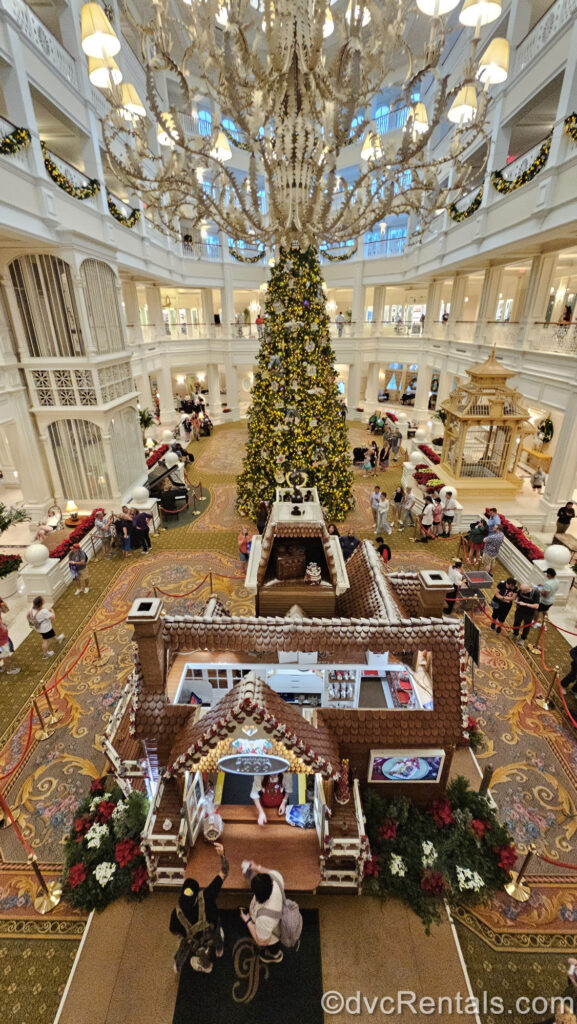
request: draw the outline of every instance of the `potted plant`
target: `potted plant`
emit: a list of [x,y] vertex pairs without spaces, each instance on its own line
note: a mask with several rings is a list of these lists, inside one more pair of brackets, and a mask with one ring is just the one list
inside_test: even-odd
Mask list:
[[[7,598],[16,592],[16,578],[22,561],[19,555],[0,555],[0,597]],[[4,533],[10,526],[30,520],[30,516],[25,510],[12,508],[0,503],[0,534]]]
[[140,426],[142,431],[143,443],[146,441],[146,430],[150,428],[155,422],[154,416],[150,410],[146,408],[139,410],[139,416]]

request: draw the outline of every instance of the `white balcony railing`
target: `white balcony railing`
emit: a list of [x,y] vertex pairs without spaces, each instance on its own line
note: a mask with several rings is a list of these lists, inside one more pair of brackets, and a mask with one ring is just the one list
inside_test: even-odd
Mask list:
[[528,347],[534,350],[570,355],[577,355],[577,324],[535,323],[529,327],[527,335]]
[[514,61],[514,70],[518,73],[533,62],[540,52],[564,29],[569,26],[577,14],[577,0],[555,0],[520,43],[516,50]]
[[404,107],[399,109],[390,111],[376,118],[375,123],[379,134],[384,134],[403,128],[410,114],[410,107]]
[[30,7],[22,0],[0,0],[0,7],[14,20],[25,39],[74,87],[78,88],[78,80],[75,60],[46,27]]
[[384,239],[376,241],[365,242],[363,252],[365,258],[386,257],[401,255],[405,250],[407,243],[406,235],[401,237]]
[[[83,171],[46,148],[46,153],[62,174],[73,186],[80,189],[84,188],[89,184],[91,179]],[[82,202],[92,205],[98,205],[98,192],[95,195],[88,198]]]

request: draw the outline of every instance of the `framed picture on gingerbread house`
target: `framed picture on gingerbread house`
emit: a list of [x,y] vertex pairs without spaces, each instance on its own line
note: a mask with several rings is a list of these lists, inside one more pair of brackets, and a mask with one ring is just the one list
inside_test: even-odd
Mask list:
[[368,781],[375,783],[397,783],[401,782],[436,783],[440,782],[445,756],[445,751],[441,749],[420,749],[416,748],[407,750],[371,750],[368,775]]

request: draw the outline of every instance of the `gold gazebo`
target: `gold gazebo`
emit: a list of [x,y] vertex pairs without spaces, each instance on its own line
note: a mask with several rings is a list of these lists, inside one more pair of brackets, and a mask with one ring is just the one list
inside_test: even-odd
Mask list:
[[486,493],[487,480],[491,480],[491,494],[498,493],[505,497],[517,492],[523,482],[516,474],[524,437],[534,429],[529,422],[529,414],[523,403],[523,396],[515,389],[508,386],[507,381],[514,374],[498,361],[493,351],[487,360],[467,370],[469,380],[459,385],[440,406],[446,415],[442,454],[439,474],[447,485],[455,484],[461,494]]

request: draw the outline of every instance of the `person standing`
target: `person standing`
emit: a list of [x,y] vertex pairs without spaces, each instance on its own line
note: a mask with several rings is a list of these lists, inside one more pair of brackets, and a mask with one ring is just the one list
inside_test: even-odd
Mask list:
[[505,580],[501,581],[497,585],[496,590],[490,604],[492,611],[492,616],[491,629],[497,633],[501,633],[502,625],[505,621],[508,615],[513,602],[516,600],[517,589],[517,585],[514,578],[510,577]]
[[266,963],[279,963],[284,959],[280,943],[280,921],[284,899],[284,878],[279,872],[267,868],[250,861],[246,866],[245,873],[250,880],[250,885],[253,895],[249,910],[240,909],[240,916],[246,925],[255,944],[261,948],[260,960]]
[[560,582],[557,576],[556,569],[549,568],[545,571],[546,581],[537,588],[541,594],[537,618],[541,620],[534,624],[538,628],[543,625],[551,607],[553,606],[559,588]]
[[337,334],[338,338],[341,338],[343,334],[343,327],[346,322],[346,318],[342,311],[339,311],[335,318],[335,323],[337,327]]
[[238,536],[239,555],[241,562],[247,562],[249,559],[252,537],[248,529],[245,528]]
[[496,525],[501,525],[501,519],[497,512],[497,508],[488,508],[489,515],[487,518],[487,524],[489,528],[489,532],[491,533]]
[[112,526],[112,516],[106,514],[106,510],[98,510],[98,514],[95,516],[94,525],[96,533],[96,537],[100,540],[105,559],[110,560],[111,556]]
[[561,686],[565,691],[574,689],[574,685],[577,681],[577,645],[569,650],[569,654],[571,664],[570,669],[561,681]]
[[540,493],[542,489],[546,484],[547,479],[544,470],[539,466],[536,471],[532,474],[531,479],[531,484],[533,491]]
[[457,503],[453,496],[453,492],[450,490],[445,491],[445,499],[443,505],[442,521],[443,535],[445,537],[450,537],[454,520],[455,514],[457,510]]
[[159,396],[157,394],[154,398],[154,414],[157,424],[157,425],[161,425],[161,418],[160,420],[161,413]]
[[575,516],[574,505],[573,501],[568,501],[557,513],[556,533],[566,533],[572,520]]
[[433,506],[433,531],[435,538],[438,538],[442,530],[442,526],[443,506],[441,498],[437,496],[434,499]]
[[198,412],[195,410],[190,417],[190,421],[192,433],[193,437],[195,441],[200,441],[200,422]]
[[488,527],[484,519],[479,519],[478,521],[471,524],[469,531],[466,537],[468,544],[467,555],[466,559],[467,563],[475,565],[480,557],[483,550],[484,541],[488,533]]
[[269,512],[267,504],[263,499],[258,506],[256,517],[256,523],[259,534],[263,534],[268,518]]
[[221,862],[220,870],[207,887],[201,888],[194,878],[186,878],[183,883],[177,906],[172,912],[169,927],[171,933],[180,936],[181,941],[174,959],[174,970],[177,975],[188,958],[193,970],[204,973],[212,973],[214,957],[220,958],[223,954],[224,933],[220,924],[217,900],[224,881],[228,875],[229,866],[222,843],[214,843],[213,847]]
[[393,457],[393,462],[397,462],[399,455],[402,439],[402,435],[401,431],[397,428],[393,434],[391,441],[391,453]]
[[115,517],[115,529],[118,541],[122,550],[124,558],[129,557],[131,553],[132,521],[132,517],[127,506],[123,506],[121,514]]
[[389,468],[390,462],[391,447],[386,438],[385,437],[384,442],[379,455],[379,471],[385,471]]
[[[8,629],[0,615],[0,673],[5,670],[5,659],[12,657],[14,650],[14,646],[10,638]],[[6,670],[8,675],[16,674],[20,673],[21,668],[9,662],[9,666]]]
[[452,584],[452,590],[446,595],[446,606],[444,610],[447,614],[451,614],[455,610],[455,606],[464,577],[461,571],[462,563],[462,559],[454,559],[448,570],[448,576]]
[[259,313],[256,318],[255,321],[257,332],[258,339],[261,340],[263,332],[264,319]]
[[[516,598],[516,605],[513,626],[513,640],[519,643],[520,646],[524,646],[528,636],[531,623],[536,616],[539,606],[541,596],[539,590],[528,583],[522,583],[519,588]],[[521,627],[523,627],[520,639],[519,634]]]
[[434,509],[432,497],[426,496],[425,503],[420,518],[420,531],[421,535],[418,539],[412,538],[417,542],[427,543],[429,539],[434,539],[433,527],[434,523]]
[[250,796],[258,812],[258,824],[262,826],[267,824],[267,810],[276,809],[279,816],[284,816],[288,800],[288,794],[283,781],[283,773],[275,774],[254,776]]
[[415,526],[415,520],[413,512],[416,504],[416,499],[412,492],[412,488],[407,486],[407,490],[404,496],[403,503],[403,511],[401,523],[399,527],[399,532],[402,532],[408,520],[411,526]]
[[503,528],[499,525],[495,525],[492,532],[487,535],[483,543],[483,554],[481,558],[480,567],[491,575],[493,574],[493,567],[501,546],[504,540]]
[[375,532],[377,528],[377,520],[378,512],[380,501],[380,487],[376,484],[372,493],[371,492],[370,502],[370,506],[373,519]]
[[147,554],[151,548],[149,524],[153,519],[152,513],[144,511],[137,511],[132,520],[132,540],[136,547],[140,547],[143,554]]
[[42,642],[43,658],[48,658],[54,656],[54,651],[49,649],[51,639],[56,638],[57,643],[62,643],[66,635],[62,633],[57,636],[53,627],[55,614],[53,609],[45,607],[43,596],[37,596],[33,601],[32,606],[27,615],[28,624],[41,634]]
[[353,530],[349,530],[347,535],[341,536],[340,535],[339,540],[345,561],[349,559],[360,544],[360,540],[355,537]]
[[81,547],[79,543],[74,543],[69,553],[69,566],[72,578],[77,584],[77,588],[75,591],[75,595],[81,594],[82,590],[87,594],[89,591],[89,577],[87,568],[88,562],[88,558],[86,553]]
[[392,515],[393,523],[398,526],[400,525],[404,495],[404,491],[401,485],[395,489],[391,502],[392,506]]
[[377,532],[385,531],[389,536],[392,532],[392,527],[388,521],[388,517],[390,505],[386,492],[382,491],[380,497],[377,514],[376,528]]

